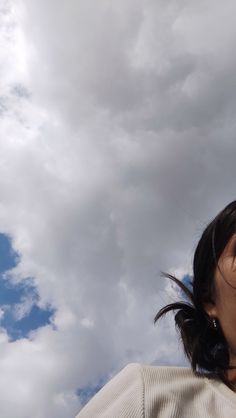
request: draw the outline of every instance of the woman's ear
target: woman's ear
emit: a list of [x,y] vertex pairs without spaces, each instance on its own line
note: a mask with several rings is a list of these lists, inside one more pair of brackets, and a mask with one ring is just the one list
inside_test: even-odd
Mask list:
[[211,303],[205,303],[204,306],[204,308],[207,314],[212,318],[217,318],[217,309],[215,304]]

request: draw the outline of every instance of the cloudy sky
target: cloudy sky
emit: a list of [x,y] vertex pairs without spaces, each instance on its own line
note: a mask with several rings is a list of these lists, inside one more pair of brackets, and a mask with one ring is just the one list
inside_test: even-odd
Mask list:
[[236,160],[236,53],[235,1],[205,0],[98,0],[0,0],[0,417],[16,418],[73,418],[93,394],[128,363],[182,365],[186,364],[171,315],[154,327],[153,320],[158,309],[175,298],[175,290],[160,275],[161,270],[176,273],[180,279],[190,273],[194,249],[204,227],[212,217],[235,197]]

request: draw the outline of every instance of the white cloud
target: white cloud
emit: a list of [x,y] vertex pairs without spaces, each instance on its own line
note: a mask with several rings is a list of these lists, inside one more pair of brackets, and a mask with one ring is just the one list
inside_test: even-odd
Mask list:
[[[21,263],[6,276],[15,283],[31,277],[37,287],[42,308],[52,304],[56,309],[52,324],[31,333],[30,338],[9,343],[5,336],[0,342],[0,415],[4,418],[15,418],[16,408],[19,418],[66,418],[75,416],[81,406],[75,390],[95,382],[101,375],[110,376],[131,360],[153,364],[180,363],[184,361],[181,352],[177,353],[177,343],[173,320],[169,319],[157,328],[152,324],[156,312],[172,296],[159,274],[160,270],[188,273],[195,245],[206,222],[234,197],[235,156],[235,63],[234,44],[236,32],[233,19],[235,2],[206,2],[166,1],[130,1],[111,2],[30,0],[23,3],[6,1],[0,15],[3,22],[1,34],[0,162],[0,231],[12,235],[14,248],[21,254]],[[228,25],[220,24],[222,13]],[[14,391],[14,408],[10,403]]]
[[37,300],[34,295],[27,295],[22,297],[20,302],[15,304],[12,309],[13,309],[13,315],[16,321],[18,321],[29,315],[33,306],[34,306],[37,301]]

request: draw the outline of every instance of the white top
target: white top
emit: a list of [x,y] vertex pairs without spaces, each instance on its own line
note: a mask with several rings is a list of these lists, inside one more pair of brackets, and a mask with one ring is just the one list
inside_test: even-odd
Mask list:
[[196,376],[191,369],[184,367],[161,367],[145,365],[137,363],[130,363],[111,379],[84,407],[75,418],[187,418],[236,418],[236,394],[223,383],[219,380]]

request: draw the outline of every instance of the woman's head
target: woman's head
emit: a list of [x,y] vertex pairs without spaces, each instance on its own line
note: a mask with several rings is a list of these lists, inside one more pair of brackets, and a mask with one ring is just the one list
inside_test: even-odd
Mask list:
[[236,246],[236,200],[228,205],[211,221],[202,234],[195,251],[193,263],[192,293],[181,282],[172,275],[164,273],[165,276],[175,281],[188,296],[190,303],[178,302],[168,305],[160,310],[154,319],[154,323],[163,315],[171,310],[177,311],[175,318],[176,324],[181,334],[185,352],[191,362],[193,370],[208,371],[219,377],[228,384],[228,370],[231,365],[236,365]]

